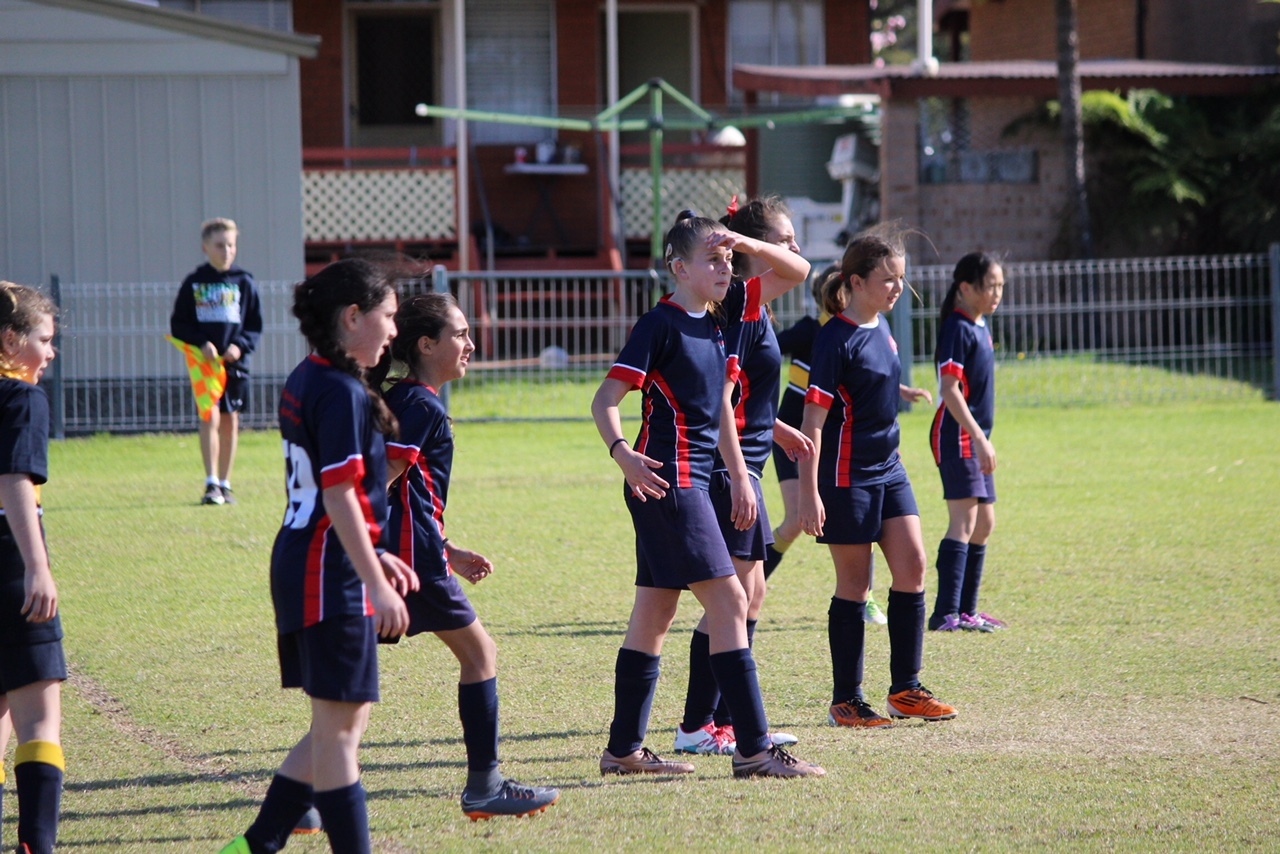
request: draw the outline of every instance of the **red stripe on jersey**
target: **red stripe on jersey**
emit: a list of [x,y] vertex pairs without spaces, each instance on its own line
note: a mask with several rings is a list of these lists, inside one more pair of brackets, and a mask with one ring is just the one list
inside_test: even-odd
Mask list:
[[815,404],[826,410],[830,409],[834,402],[834,396],[818,387],[811,384],[805,396],[805,404]]
[[412,489],[406,476],[399,480],[400,486],[398,492],[403,515],[398,548],[398,556],[412,567],[415,566],[414,545],[414,526],[410,498]]
[[306,628],[317,624],[324,618],[324,559],[327,535],[332,523],[326,514],[318,522],[308,549],[305,567],[304,582],[303,624]]
[[639,389],[643,387],[646,376],[644,372],[635,368],[617,363],[615,363],[608,372],[607,378],[615,379],[623,382],[635,388]]
[[676,433],[675,461],[677,472],[677,486],[683,488],[692,488],[692,484],[687,419],[685,414],[679,407],[674,393],[664,378],[656,373],[651,373],[649,378],[652,386],[656,386],[671,409]]
[[741,375],[741,366],[737,355],[732,355],[728,357],[726,364],[726,381],[732,383],[736,383]]
[[945,407],[945,403],[940,403],[931,425],[930,434],[930,446],[936,465],[940,465],[941,461],[941,429]]
[[750,279],[745,283],[746,295],[743,317],[743,321],[749,322],[761,320],[762,315],[762,308],[761,304],[762,290],[761,278],[757,276]]
[[852,403],[852,398],[846,389],[841,387],[837,390],[843,403],[844,415],[840,428],[837,459],[835,463],[836,487],[847,487],[852,485],[850,471],[853,455],[854,414]]
[[356,454],[349,457],[342,462],[321,469],[321,488],[325,489],[342,484],[348,481],[354,481],[358,483],[365,475],[365,469],[362,455]]
[[744,372],[740,379],[740,386],[741,390],[739,402],[735,409],[735,428],[739,437],[741,437],[747,425],[746,405],[750,395],[750,383],[749,378]]
[[[964,365],[953,360],[949,360],[939,365],[939,377],[946,376],[952,376],[956,378],[964,400],[968,401],[970,394],[970,387]],[[959,454],[962,459],[973,458],[972,438],[962,425],[957,422]],[[939,438],[939,455],[940,453],[940,436]]]
[[416,463],[420,455],[420,448],[416,446],[395,443],[387,441],[386,445],[386,449],[388,460],[401,460],[405,462],[409,465]]

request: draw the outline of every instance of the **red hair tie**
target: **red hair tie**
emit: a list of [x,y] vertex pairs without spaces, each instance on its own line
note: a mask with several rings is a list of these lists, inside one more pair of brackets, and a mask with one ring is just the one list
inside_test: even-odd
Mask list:
[[730,217],[735,216],[739,209],[738,200],[738,195],[734,194],[726,209],[727,213]]

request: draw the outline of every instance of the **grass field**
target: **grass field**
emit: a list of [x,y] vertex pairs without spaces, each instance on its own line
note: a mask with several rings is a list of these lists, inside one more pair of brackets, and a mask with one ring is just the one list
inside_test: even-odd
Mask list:
[[[955,721],[870,733],[825,727],[830,678],[825,627],[833,574],[824,548],[797,542],[774,579],[755,645],[771,723],[801,737],[796,753],[828,768],[825,781],[734,781],[726,758],[702,757],[692,780],[601,779],[596,766],[610,716],[612,666],[632,596],[633,544],[616,471],[590,424],[460,424],[449,517],[451,538],[490,555],[498,574],[469,593],[498,644],[506,774],[562,788],[562,802],[538,818],[472,824],[457,809],[465,761],[455,706],[457,667],[440,643],[425,636],[382,651],[384,701],[375,710],[362,755],[376,851],[962,850],[1274,850],[1280,829],[1280,536],[1275,520],[1280,490],[1279,411],[1274,403],[1246,402],[1158,407],[1005,409],[998,420],[1000,520],[989,553],[983,608],[1012,623],[1004,634],[928,636],[924,682],[961,710]],[[60,851],[214,851],[248,824],[275,766],[307,725],[304,699],[279,690],[268,588],[268,554],[282,511],[278,436],[246,434],[236,474],[239,507],[199,507],[198,449],[193,436],[96,437],[53,446],[46,519],[75,677],[66,692],[64,737],[69,762]],[[682,708],[689,631],[699,614],[688,596],[668,643],[649,744],[666,753]],[[927,411],[904,417],[903,450],[921,505],[929,552],[945,528],[945,509],[926,447]],[[885,631],[868,632],[867,693],[881,709],[888,679]],[[290,851],[327,851],[323,837],[292,842]],[[15,839],[12,787],[3,841]]]

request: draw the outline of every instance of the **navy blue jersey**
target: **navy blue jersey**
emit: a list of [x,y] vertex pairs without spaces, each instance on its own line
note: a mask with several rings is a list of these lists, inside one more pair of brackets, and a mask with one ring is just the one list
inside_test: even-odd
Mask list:
[[898,460],[899,428],[897,417],[900,398],[900,366],[896,344],[883,317],[878,315],[873,325],[860,326],[840,314],[822,327],[813,346],[810,384],[805,401],[829,410],[822,428],[818,483],[842,487],[874,485],[885,482],[893,473]]
[[[761,281],[757,276],[745,282],[733,282],[722,305],[726,316],[724,333],[729,375],[735,382],[734,396],[735,420],[740,445],[748,470],[760,478],[771,451],[773,440],[773,429],[777,416],[782,357],[770,318],[761,305]],[[721,472],[727,468],[717,452],[715,468]]]
[[708,489],[718,437],[725,382],[727,378],[725,346],[719,326],[707,311],[692,315],[665,296],[658,305],[640,318],[608,375],[643,391],[642,424],[633,449],[663,463],[657,474],[674,487]]
[[259,297],[255,282],[250,273],[234,265],[222,273],[206,262],[185,278],[176,297],[171,318],[171,335],[199,349],[207,341],[214,344],[219,354],[223,354],[231,343],[236,344],[243,354],[240,359],[226,366],[232,375],[248,375],[251,357],[258,344],[263,327]]
[[[21,380],[0,376],[0,475],[25,474],[34,482],[37,509],[40,513],[41,486],[48,478],[47,452],[49,431],[49,401],[43,389]],[[63,636],[59,617],[45,623],[28,623],[20,612],[25,596],[25,563],[10,530],[4,509],[0,505],[0,649],[61,640]],[[40,531],[43,538],[43,525],[40,521]]]
[[375,428],[371,399],[361,382],[313,353],[292,371],[282,392],[279,417],[286,462],[287,510],[273,548],[271,566],[272,591],[278,631],[283,635],[340,615],[370,616],[374,613],[364,586],[341,545],[323,504],[323,489],[353,481],[371,542],[378,547],[387,518],[386,449],[383,435]]
[[387,458],[404,461],[407,465],[404,475],[393,484],[390,491],[390,520],[388,530],[388,547],[412,566],[417,566],[415,558],[432,552],[443,561],[444,515],[454,449],[453,435],[447,411],[434,389],[411,379],[405,379],[394,385],[386,394],[386,402],[399,422],[400,438],[387,443]]
[[[939,384],[944,376],[956,376],[963,398],[978,425],[988,438],[993,428],[995,403],[994,352],[990,331],[984,322],[974,320],[959,310],[953,310],[939,331],[938,361],[936,365]],[[965,459],[974,457],[971,437],[947,410],[939,393],[939,403],[930,432],[930,440],[935,462],[939,464],[946,459]]]
[[798,429],[803,421],[804,399],[808,389],[812,347],[819,330],[829,317],[825,312],[820,320],[807,315],[803,316],[792,326],[776,335],[781,354],[790,356],[791,362],[788,373],[788,383],[783,393],[777,416],[783,423]]

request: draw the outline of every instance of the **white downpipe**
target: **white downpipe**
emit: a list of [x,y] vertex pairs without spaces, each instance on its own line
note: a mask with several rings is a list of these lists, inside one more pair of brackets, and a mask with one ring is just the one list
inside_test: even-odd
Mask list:
[[917,58],[913,64],[915,71],[932,77],[938,73],[939,63],[933,55],[933,0],[917,0],[918,4],[917,25]]
[[[470,270],[469,244],[470,232],[469,193],[469,142],[467,120],[460,118],[456,120],[456,150],[457,156],[455,192],[456,196],[458,255],[459,271]],[[468,104],[466,68],[465,19],[465,0],[454,0],[455,77],[458,109],[466,109]]]

